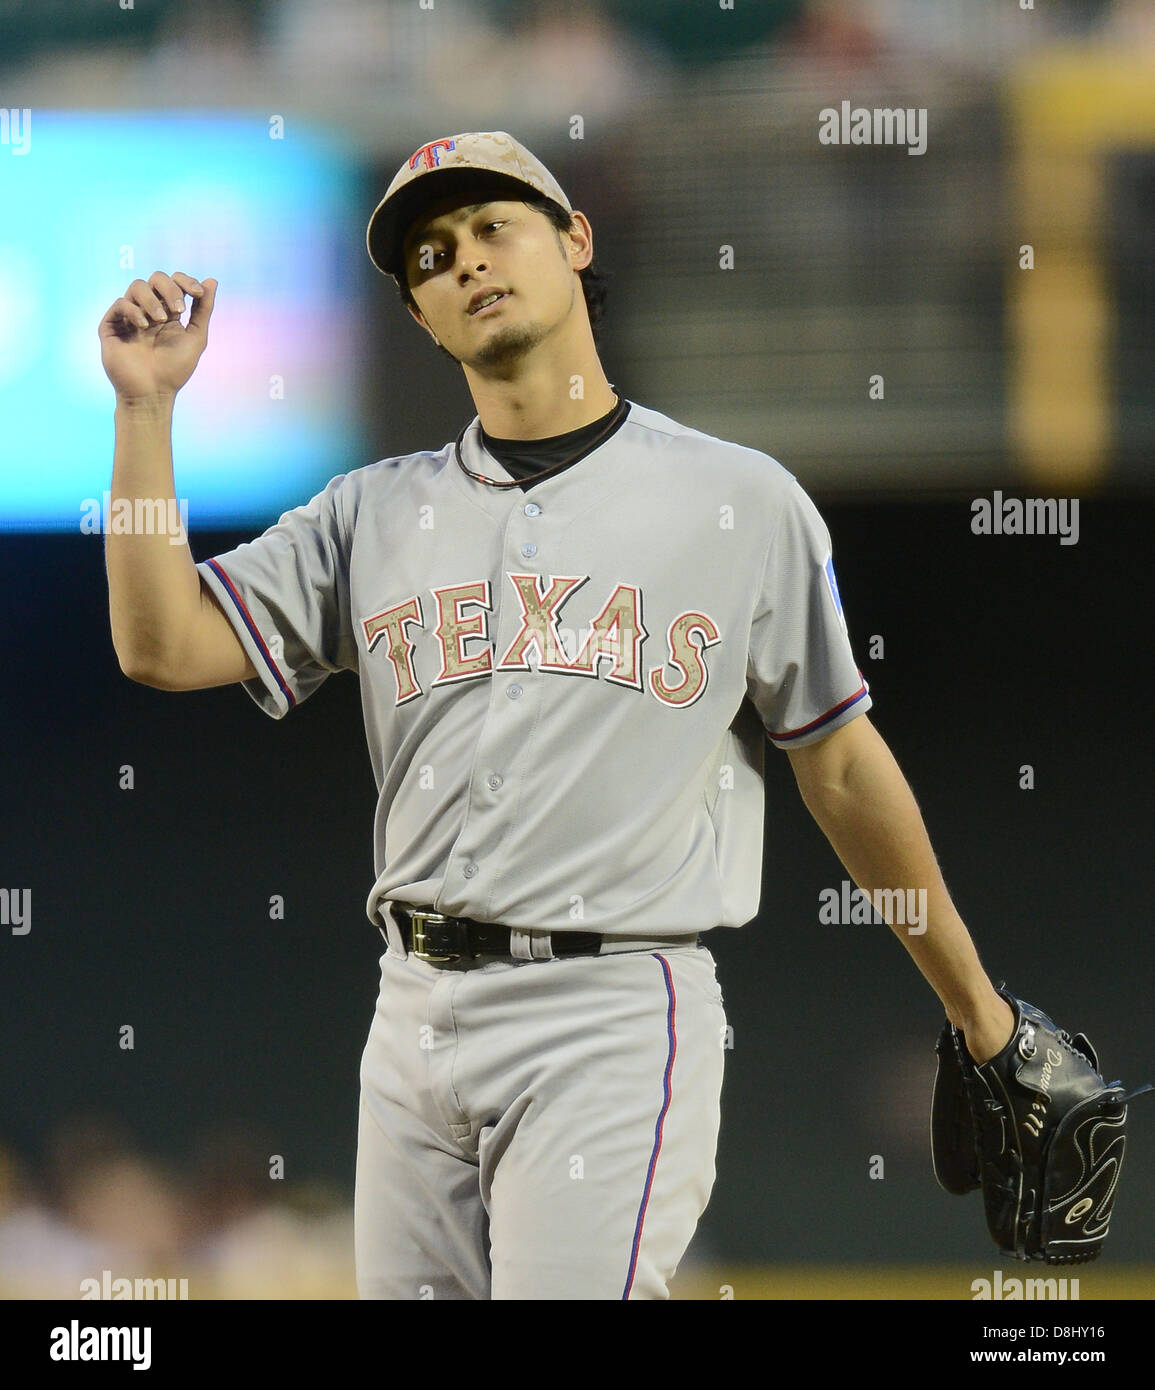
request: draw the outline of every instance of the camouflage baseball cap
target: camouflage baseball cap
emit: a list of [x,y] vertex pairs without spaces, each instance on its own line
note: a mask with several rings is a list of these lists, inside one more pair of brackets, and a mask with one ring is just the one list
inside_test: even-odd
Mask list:
[[507,193],[510,198],[523,198],[527,192],[548,197],[572,213],[572,206],[550,171],[527,149],[506,132],[469,132],[434,140],[418,149],[401,167],[369,220],[366,237],[369,256],[379,270],[396,278],[403,274],[402,248],[405,235],[422,208],[443,197],[483,189]]

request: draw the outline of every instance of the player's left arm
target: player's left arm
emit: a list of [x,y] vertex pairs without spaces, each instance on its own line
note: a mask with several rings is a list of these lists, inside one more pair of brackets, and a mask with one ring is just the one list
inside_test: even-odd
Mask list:
[[926,929],[914,935],[905,924],[888,922],[942,1003],[949,1019],[964,1032],[969,1053],[979,1062],[994,1056],[1010,1038],[1015,1022],[1012,1010],[996,991],[979,960],[974,944],[948,893],[915,798],[894,757],[865,713],[820,741],[787,751],[803,801],[858,887],[872,895],[876,889],[926,889]]

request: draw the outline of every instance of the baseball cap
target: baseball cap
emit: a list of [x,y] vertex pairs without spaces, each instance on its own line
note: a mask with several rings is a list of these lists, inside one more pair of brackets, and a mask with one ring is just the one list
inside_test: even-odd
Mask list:
[[548,197],[572,213],[571,204],[552,174],[532,153],[505,131],[464,133],[438,139],[421,146],[401,167],[369,220],[366,236],[368,255],[378,269],[396,278],[404,274],[402,247],[406,233],[423,208],[444,197],[483,188],[506,193],[512,198],[524,198],[527,192]]

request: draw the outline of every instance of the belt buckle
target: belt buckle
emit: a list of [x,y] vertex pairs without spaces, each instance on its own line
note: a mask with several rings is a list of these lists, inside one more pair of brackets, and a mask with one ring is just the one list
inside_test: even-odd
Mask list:
[[443,914],[432,912],[410,911],[408,915],[410,919],[412,939],[411,950],[413,954],[423,961],[434,963],[448,963],[461,959],[460,954],[436,955],[428,953],[425,947],[425,924],[429,922],[443,924],[448,920]]

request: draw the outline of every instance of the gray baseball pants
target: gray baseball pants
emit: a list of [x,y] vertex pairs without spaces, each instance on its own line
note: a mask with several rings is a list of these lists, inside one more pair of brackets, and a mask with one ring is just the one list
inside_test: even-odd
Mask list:
[[524,960],[489,958],[435,966],[403,952],[391,927],[375,1014],[362,1060],[355,1207],[357,1289],[362,1299],[663,1299],[714,1185],[726,1020],[712,954],[691,936],[666,944],[616,943],[601,955]]

